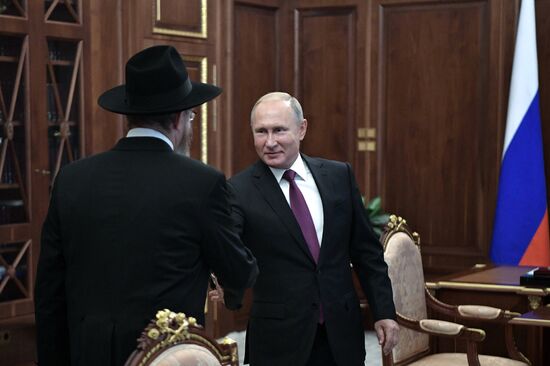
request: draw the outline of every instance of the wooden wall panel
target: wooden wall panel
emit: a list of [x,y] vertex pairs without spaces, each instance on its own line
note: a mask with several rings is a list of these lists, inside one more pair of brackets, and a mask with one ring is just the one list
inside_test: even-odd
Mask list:
[[232,112],[231,138],[232,144],[232,173],[238,172],[257,160],[257,156],[254,150],[250,125],[250,112],[256,100],[265,93],[278,90],[279,86],[278,60],[279,60],[278,35],[279,13],[277,8],[245,3],[235,3],[233,17],[233,45],[232,76],[233,82],[231,86]]
[[[192,122],[193,136],[193,140],[191,145],[190,154],[192,158],[206,162],[208,161],[208,137],[207,132],[208,128],[207,124],[208,108],[208,104],[204,104],[193,109],[196,114],[195,118]],[[205,57],[201,57],[182,55],[182,57],[185,61],[186,66],[190,79],[196,81],[205,82],[209,79],[207,73],[208,67],[208,59]]]
[[153,33],[202,38],[207,38],[207,0],[154,0]]
[[[217,72],[219,28],[220,0],[140,0],[133,2],[123,2],[122,11],[127,15],[123,24],[122,36],[124,40],[124,63],[132,55],[145,48],[157,45],[172,45],[179,51],[185,62],[192,80],[197,81],[217,84],[218,76]],[[220,97],[218,99],[194,109],[197,114],[193,123],[193,142],[191,146],[191,157],[219,168],[220,166],[218,146],[218,117],[217,110]]]
[[539,87],[541,115],[541,121],[543,136],[543,144],[545,159],[545,165],[547,181],[547,196],[550,197],[550,131],[550,0],[535,0],[536,9],[537,37],[539,68]]
[[404,216],[421,235],[426,267],[460,268],[484,259],[489,236],[495,189],[486,185],[485,177],[489,171],[495,177],[498,158],[494,137],[487,139],[496,129],[496,120],[489,115],[489,47],[490,29],[489,6],[488,1],[406,4],[381,7],[379,24],[378,67],[379,74],[378,121],[381,134],[381,164],[378,171],[379,187],[386,210]]
[[86,82],[90,91],[86,96],[85,107],[90,110],[90,123],[86,126],[90,132],[87,136],[86,147],[86,155],[95,154],[109,149],[114,146],[118,139],[122,136],[126,120],[121,116],[102,109],[97,103],[98,97],[105,91],[117,85],[124,83],[124,71],[125,59],[123,59],[122,50],[123,46],[122,41],[120,24],[122,20],[119,1],[89,1],[89,10],[84,11],[84,18],[90,25],[88,33],[89,43],[85,52],[89,52],[93,61],[84,64]]
[[297,69],[298,75],[295,75],[297,97],[301,102],[309,127],[301,151],[312,156],[319,156],[334,160],[349,161],[354,154],[355,148],[354,138],[356,127],[356,83],[358,76],[356,72],[356,9],[352,7],[332,8],[297,9],[296,14],[297,33],[295,37],[296,41]]

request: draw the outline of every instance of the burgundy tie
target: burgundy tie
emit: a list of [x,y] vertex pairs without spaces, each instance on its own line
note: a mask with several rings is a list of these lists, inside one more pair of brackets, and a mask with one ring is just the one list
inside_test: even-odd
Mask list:
[[306,202],[302,194],[295,181],[296,172],[292,170],[286,170],[283,175],[283,179],[287,180],[290,186],[289,188],[290,204],[291,208],[300,227],[311,254],[317,264],[318,261],[320,249],[320,247],[314,224]]
[[[283,175],[283,178],[289,182],[289,192],[291,209],[300,227],[311,254],[315,261],[315,263],[318,263],[320,247],[314,224],[306,202],[302,194],[295,181],[296,172],[292,170],[286,170]],[[321,304],[319,304],[319,318],[318,322],[322,324],[324,322],[324,318]]]

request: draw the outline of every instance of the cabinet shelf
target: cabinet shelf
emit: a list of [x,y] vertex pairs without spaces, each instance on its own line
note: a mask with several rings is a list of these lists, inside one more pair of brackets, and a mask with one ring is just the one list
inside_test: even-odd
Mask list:
[[[0,190],[8,190],[19,189],[19,184],[13,183],[0,183]],[[1,203],[3,201],[0,201],[0,205]]]
[[[58,3],[58,4],[62,4],[67,3],[72,5],[74,4],[74,0],[59,0]],[[46,0],[46,3],[51,3],[54,1],[52,0]]]
[[73,66],[74,64],[74,62],[69,60],[49,60],[50,63],[54,66]]
[[[22,126],[23,124],[22,122],[18,120],[15,120],[10,122],[14,125],[13,126],[17,127],[18,126]],[[2,121],[4,120],[0,121],[0,127],[3,127],[6,121]],[[0,142],[2,141],[1,139],[3,138],[0,138]]]
[[17,63],[19,60],[19,58],[15,56],[12,56],[0,55],[0,62]]
[[[58,127],[62,121],[55,121],[57,122],[52,121],[48,121],[48,126],[51,127]],[[77,126],[77,123],[74,121],[69,121],[67,122],[69,126]]]

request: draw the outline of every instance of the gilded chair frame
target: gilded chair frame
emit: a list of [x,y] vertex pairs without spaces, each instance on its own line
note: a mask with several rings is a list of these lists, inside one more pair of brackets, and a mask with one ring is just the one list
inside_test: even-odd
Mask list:
[[[463,319],[502,324],[504,328],[506,347],[510,358],[531,365],[531,363],[518,349],[513,336],[512,326],[508,321],[521,314],[495,308],[446,304],[435,298],[424,284],[424,291],[427,309],[433,312],[450,316],[458,320]],[[451,335],[429,330],[421,326],[420,320],[409,318],[397,312],[397,321],[400,326],[433,336],[452,338],[465,341],[467,346],[467,358],[469,366],[480,366],[477,344],[485,339],[485,332],[479,329],[462,326],[461,330],[456,334]],[[421,249],[419,234],[410,230],[405,219],[396,215],[391,215],[380,240],[385,253],[391,237],[397,233],[404,233],[411,238],[420,253]],[[397,363],[393,362],[392,353],[383,356],[383,366],[402,366],[418,360],[430,354],[433,348],[430,341],[430,347],[426,350],[420,352],[411,357]],[[485,308],[493,311],[491,316],[484,316],[465,311],[469,308]]]
[[139,339],[137,348],[130,356],[124,366],[148,366],[160,355],[169,348],[183,344],[193,344],[206,349],[217,359],[222,366],[238,366],[238,352],[236,342],[228,338],[223,339],[220,343],[214,340],[206,334],[203,327],[197,324],[196,320],[192,317],[187,317],[182,313],[175,313],[166,309],[157,312],[156,319],[153,319],[145,329]]

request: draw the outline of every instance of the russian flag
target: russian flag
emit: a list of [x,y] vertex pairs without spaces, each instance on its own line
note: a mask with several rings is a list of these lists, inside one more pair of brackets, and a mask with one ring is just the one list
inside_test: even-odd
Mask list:
[[504,145],[498,192],[497,203],[490,256],[494,263],[499,264],[541,266],[550,266],[550,247],[546,188],[543,153],[539,100],[535,16],[534,0],[522,0],[514,56]]

